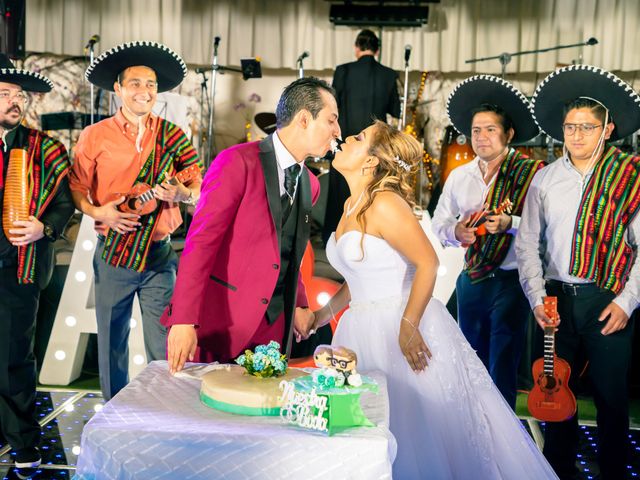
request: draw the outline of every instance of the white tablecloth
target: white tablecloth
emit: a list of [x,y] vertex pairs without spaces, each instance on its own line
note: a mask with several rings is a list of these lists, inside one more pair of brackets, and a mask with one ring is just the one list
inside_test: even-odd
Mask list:
[[283,423],[279,417],[251,417],[229,414],[206,407],[199,400],[200,381],[191,379],[175,378],[168,373],[166,361],[157,361],[152,363],[88,422],[82,435],[81,451],[77,469],[77,479],[312,479],[390,479],[392,463],[396,453],[396,442],[389,430],[389,408],[385,377],[380,373],[367,373],[379,383],[381,393],[377,394],[363,393],[361,399],[364,413],[377,426],[354,428],[332,436]]

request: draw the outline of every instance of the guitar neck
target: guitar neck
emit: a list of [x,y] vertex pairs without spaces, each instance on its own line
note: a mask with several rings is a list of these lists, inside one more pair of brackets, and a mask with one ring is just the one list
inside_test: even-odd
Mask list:
[[551,326],[544,328],[544,374],[547,376],[554,376],[554,369],[555,347],[555,327]]

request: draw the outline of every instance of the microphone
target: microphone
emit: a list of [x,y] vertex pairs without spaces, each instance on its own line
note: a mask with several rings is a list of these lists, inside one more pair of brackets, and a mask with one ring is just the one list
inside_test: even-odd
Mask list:
[[405,47],[404,59],[406,64],[408,65],[409,60],[411,53],[412,47],[410,44],[406,44]]
[[217,56],[218,47],[220,43],[221,39],[221,37],[219,36],[215,36],[214,39],[214,45],[213,43],[214,51],[214,56]]
[[310,53],[308,51],[305,51],[298,57],[297,61],[298,63],[302,62],[302,60],[310,56]]
[[586,45],[590,46],[595,45],[599,43],[597,39],[595,37],[591,37],[585,42],[585,46]]
[[96,34],[92,35],[87,43],[84,48],[85,51],[89,50],[91,47],[100,41],[100,37],[99,34]]

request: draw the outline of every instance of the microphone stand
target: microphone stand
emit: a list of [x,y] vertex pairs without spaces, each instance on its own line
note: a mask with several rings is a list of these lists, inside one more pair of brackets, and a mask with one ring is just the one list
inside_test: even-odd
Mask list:
[[403,130],[405,125],[406,118],[406,107],[408,99],[408,87],[409,65],[409,61],[408,57],[405,61],[404,90],[400,121],[399,122],[399,130]]
[[298,78],[303,78],[304,76],[304,70],[303,61],[303,57],[300,57],[297,62],[298,64],[299,73]]
[[[206,70],[202,70],[196,69],[197,73],[202,75],[202,80],[200,84],[200,124],[201,126],[205,125],[205,113],[204,106],[205,98],[207,105],[208,111],[210,111],[210,104],[208,94],[208,90],[207,85],[208,79],[206,75]],[[204,140],[204,136],[201,129],[200,136],[200,155],[204,162],[207,157],[208,151],[207,152],[208,146]]]
[[[93,125],[94,123],[95,108],[94,101],[94,87],[93,83],[89,82],[90,84],[90,124]],[[90,43],[88,47],[89,51],[89,65],[93,64],[94,58],[94,43]]]
[[214,100],[216,91],[218,66],[218,51],[219,37],[214,40],[213,58],[212,63],[212,84],[209,108],[209,117],[206,156],[204,160],[205,166],[207,169],[212,161],[213,148],[215,148],[215,144],[213,138],[213,134],[214,130],[213,125],[215,106]]
[[465,60],[465,63],[473,63],[490,60],[498,59],[501,63],[502,77],[504,79],[506,72],[506,65],[511,62],[512,57],[516,56],[553,51],[561,49],[585,46],[591,46],[597,44],[597,41],[594,37],[584,42],[567,45],[560,45],[552,47],[532,50],[522,51],[510,53],[505,52],[498,55],[473,59]]

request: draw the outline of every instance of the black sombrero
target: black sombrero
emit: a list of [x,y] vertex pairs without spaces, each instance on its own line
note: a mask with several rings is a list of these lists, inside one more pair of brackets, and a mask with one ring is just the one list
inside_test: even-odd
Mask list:
[[181,83],[187,73],[187,68],[181,57],[172,50],[160,43],[144,41],[136,41],[119,45],[105,52],[95,59],[85,72],[85,76],[88,81],[105,90],[113,91],[117,76],[127,68],[134,66],[145,66],[151,68],[156,73],[158,85],[158,93],[171,90]]
[[16,68],[8,57],[4,54],[0,54],[0,82],[4,82],[19,85],[24,91],[35,92],[49,92],[53,87],[53,83],[46,77],[38,73]]
[[536,136],[539,130],[530,112],[530,104],[526,97],[510,83],[498,77],[490,75],[475,75],[461,82],[454,88],[447,100],[447,113],[451,122],[457,130],[467,136],[471,136],[472,111],[483,104],[489,104],[501,107],[509,117],[512,122],[515,133],[512,142],[516,143],[526,141]]
[[616,140],[631,134],[640,128],[640,97],[629,85],[612,73],[594,66],[584,65],[572,65],[557,70],[546,77],[536,89],[532,98],[532,109],[535,121],[546,134],[563,143],[564,139],[562,128],[564,108],[566,104],[580,97],[587,97],[596,100],[604,105],[609,111],[615,125],[610,141]]

